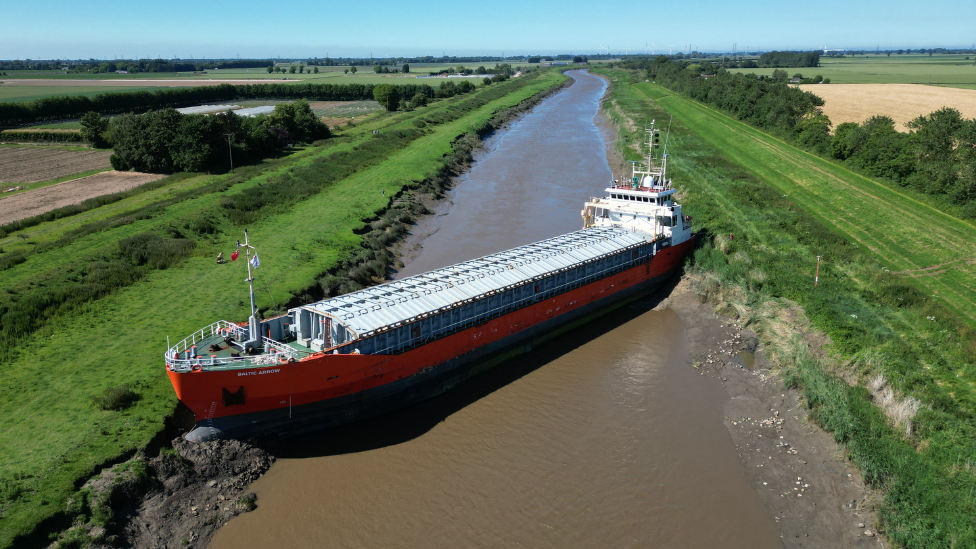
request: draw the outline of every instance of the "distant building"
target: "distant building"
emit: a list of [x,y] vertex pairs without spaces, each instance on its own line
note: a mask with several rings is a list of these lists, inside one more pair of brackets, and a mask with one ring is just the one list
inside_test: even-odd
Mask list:
[[702,73],[701,78],[706,79],[710,78],[716,75],[712,74],[703,74]]
[[801,80],[800,78],[795,77],[791,79],[790,82],[795,84],[799,84]]

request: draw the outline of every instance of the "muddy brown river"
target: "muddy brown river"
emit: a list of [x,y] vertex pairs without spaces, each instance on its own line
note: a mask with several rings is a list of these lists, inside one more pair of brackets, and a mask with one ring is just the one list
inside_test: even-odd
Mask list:
[[[225,549],[269,547],[320,548],[427,547],[720,547],[765,548],[782,547],[774,521],[748,482],[722,417],[725,392],[714,378],[700,376],[690,365],[688,343],[681,321],[672,310],[651,310],[658,302],[652,297],[637,302],[497,368],[436,399],[397,413],[311,436],[291,445],[267,474],[251,487],[259,496],[257,510],[235,518],[215,535],[210,547]],[[610,178],[600,127],[594,122],[606,83],[584,72],[573,70],[574,85],[554,96],[489,140],[470,173],[459,182],[421,251],[398,275],[406,276],[578,229],[580,207],[587,197],[600,194]]]

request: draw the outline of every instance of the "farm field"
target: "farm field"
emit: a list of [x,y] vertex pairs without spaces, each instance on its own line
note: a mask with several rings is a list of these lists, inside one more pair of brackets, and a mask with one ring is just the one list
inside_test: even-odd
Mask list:
[[[15,534],[30,531],[38,522],[64,509],[66,499],[99,464],[114,460],[147,443],[159,431],[176,400],[159,360],[168,335],[178,337],[218,318],[239,318],[244,310],[240,264],[214,265],[216,252],[225,251],[244,229],[224,216],[226,202],[251,189],[305,174],[321,175],[348,167],[351,171],[295,203],[264,211],[257,222],[246,224],[263,260],[255,288],[261,309],[276,309],[316,284],[317,277],[360,248],[362,237],[353,232],[388,206],[399,190],[413,186],[442,165],[455,139],[483,123],[495,113],[561,83],[566,77],[550,72],[494,85],[465,95],[436,102],[412,112],[377,113],[337,137],[282,158],[240,168],[235,174],[189,176],[158,181],[161,186],[73,216],[51,220],[8,234],[0,242],[8,253],[24,253],[27,259],[0,272],[0,284],[18,294],[45,287],[60,277],[118,253],[120,240],[148,232],[165,235],[175,231],[196,242],[196,250],[180,265],[149,271],[144,278],[62,315],[25,340],[15,356],[5,362],[0,388],[11,396],[0,408],[8,420],[0,429],[0,548],[12,545]],[[90,402],[92,395],[126,382],[142,396],[130,409],[120,412],[98,410]],[[191,219],[212,218],[216,232],[195,233],[187,229]],[[84,329],[84,342],[78,342],[78,329]]]
[[226,83],[235,84],[280,83],[290,84],[299,83],[332,84],[426,84],[436,87],[448,79],[436,78],[419,78],[415,74],[401,75],[374,74],[371,70],[361,70],[355,75],[347,75],[337,71],[315,74],[269,74],[263,71],[249,75],[222,71],[220,75],[207,75],[187,77],[156,73],[135,75],[131,78],[76,78],[72,75],[47,78],[14,78],[0,76],[0,102],[25,102],[58,95],[94,95],[100,93],[120,91],[155,91],[169,88],[207,86],[213,86]]
[[[882,500],[877,505],[881,531],[901,545],[912,548],[973,546],[976,478],[972,470],[953,466],[976,457],[973,433],[976,408],[976,362],[972,345],[975,322],[976,226],[941,213],[915,197],[856,174],[832,162],[807,153],[710,108],[621,71],[604,72],[616,82],[606,110],[621,129],[618,145],[629,159],[636,156],[628,149],[645,121],[673,118],[669,164],[686,211],[694,216],[694,227],[708,236],[689,269],[699,277],[700,295],[726,314],[760,333],[784,384],[801,390],[811,419],[831,433],[871,485],[881,489]],[[891,406],[892,400],[902,403],[916,399],[917,411],[900,417]],[[822,258],[818,287],[812,282],[818,258]],[[877,388],[879,379],[891,389],[884,397]],[[810,349],[811,340],[825,350]]]
[[68,149],[64,147],[27,146],[23,147],[0,147],[0,183],[34,183],[54,179],[92,170],[110,168],[109,160],[113,151],[99,150],[80,150],[76,148]]
[[26,102],[57,95],[68,95],[75,96],[79,95],[92,96],[102,93],[117,91],[157,91],[166,87],[150,86],[143,84],[122,88],[111,85],[100,84],[96,85],[85,85],[84,82],[79,83],[59,84],[51,86],[45,85],[32,85],[28,86],[18,85],[13,85],[9,82],[1,82],[0,87],[0,102]]
[[11,195],[0,198],[0,225],[41,214],[54,209],[78,203],[93,197],[127,190],[162,178],[166,175],[131,172],[104,171],[96,174]]
[[840,123],[849,122],[861,123],[871,116],[878,115],[889,116],[894,120],[899,131],[907,131],[906,123],[920,116],[926,115],[944,107],[951,107],[959,110],[964,118],[976,118],[976,89],[964,89],[913,84],[832,84],[826,85],[801,85],[800,88],[817,95],[825,100],[823,111],[835,127]]
[[[970,60],[965,60],[966,55],[893,55],[889,57],[882,55],[869,54],[867,57],[847,58],[838,58],[820,57],[820,67],[784,68],[791,75],[799,73],[809,78],[818,74],[831,79],[831,84],[866,84],[870,83],[905,84],[927,84],[952,87],[957,86],[969,87],[976,86],[976,56],[969,55]],[[731,72],[740,72],[771,75],[774,68],[760,68],[756,69],[731,69]]]

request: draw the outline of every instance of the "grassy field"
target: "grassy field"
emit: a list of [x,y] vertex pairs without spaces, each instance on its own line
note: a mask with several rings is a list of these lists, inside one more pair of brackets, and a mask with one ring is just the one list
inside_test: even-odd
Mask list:
[[[802,151],[695,102],[634,78],[624,70],[609,73],[616,80],[611,101],[606,107],[622,129],[620,144],[631,144],[647,118],[675,119],[669,151],[682,202],[707,240],[690,267],[700,278],[699,294],[760,333],[786,384],[800,386],[814,419],[832,433],[869,482],[886,493],[880,508],[881,530],[905,547],[959,547],[975,545],[976,483],[976,368],[973,245],[976,227],[927,207],[923,197],[908,196]],[[827,355],[812,355],[801,335],[810,332],[792,309],[798,304],[817,330],[827,334]],[[822,256],[819,287],[812,284],[817,257]]]
[[[257,83],[268,80],[276,81],[287,80],[296,83],[339,84],[427,84],[436,88],[447,79],[433,78],[417,78],[419,74],[427,75],[427,71],[416,74],[375,74],[371,68],[360,68],[355,75],[345,74],[340,70],[323,71],[318,74],[268,74],[265,70],[247,72],[243,69],[214,71],[204,75],[194,75],[186,73],[145,73],[129,75],[115,75],[57,74],[23,74],[32,72],[43,73],[47,71],[7,71],[8,75],[17,72],[16,78],[0,76],[0,102],[25,102],[58,95],[83,95],[92,96],[103,92],[152,91],[180,86],[179,81],[186,81],[188,86],[206,85],[211,80],[215,86],[226,80],[253,80]],[[21,84],[15,80],[31,79],[40,78],[50,81],[49,85],[33,82]],[[149,80],[167,80],[166,86],[153,85]],[[147,81],[145,87],[132,84],[141,81]]]
[[[900,55],[892,54],[889,58],[883,54],[878,55],[872,54],[865,56],[838,58],[821,57],[821,67],[783,69],[791,75],[800,73],[809,78],[818,74],[831,79],[831,84],[847,83],[852,84],[878,83],[925,84],[971,88],[976,85],[976,55]],[[732,69],[733,72],[742,72],[771,75],[774,68],[763,69]]]
[[62,85],[52,86],[24,86],[4,84],[0,84],[0,102],[28,102],[47,97],[61,95],[78,96],[76,95],[92,96],[105,92],[128,91],[155,91],[166,88],[149,86],[143,87],[139,86],[135,87],[128,86],[124,87],[119,87],[108,85],[91,85],[66,86]]
[[[271,210],[247,228],[263,259],[255,290],[260,308],[278,308],[314,283],[317,278],[358,247],[361,237],[352,232],[391,203],[391,197],[438,168],[457,137],[479,126],[494,113],[562,82],[566,77],[552,72],[532,78],[518,79],[406,113],[379,113],[324,144],[299,150],[290,156],[239,169],[235,175],[174,177],[111,204],[79,214],[29,227],[0,241],[4,251],[28,254],[25,261],[0,272],[2,287],[22,295],[88,263],[117,252],[119,240],[136,234],[181,231],[197,242],[195,253],[180,266],[152,272],[132,285],[61,316],[24,340],[18,356],[4,364],[0,388],[7,395],[0,408],[7,420],[0,429],[0,547],[10,546],[15,536],[29,531],[40,522],[64,510],[66,498],[101,464],[111,462],[146,444],[161,428],[176,402],[160,361],[168,335],[177,338],[219,318],[237,319],[246,316],[246,287],[240,284],[241,262],[215,266],[213,259],[218,251],[229,252],[242,229],[222,216],[221,200],[304,170],[329,169],[333,158],[356,158],[369,148],[374,128],[386,136],[418,135],[413,139],[378,156],[363,157],[360,169],[290,207]],[[91,405],[91,396],[123,382],[135,388],[142,398],[123,412],[102,411]],[[187,222],[208,215],[217,223],[217,234],[196,236],[185,230]],[[498,93],[506,94],[480,106],[477,94]],[[418,124],[452,112],[449,122]],[[113,222],[120,219],[137,219],[127,223]]]

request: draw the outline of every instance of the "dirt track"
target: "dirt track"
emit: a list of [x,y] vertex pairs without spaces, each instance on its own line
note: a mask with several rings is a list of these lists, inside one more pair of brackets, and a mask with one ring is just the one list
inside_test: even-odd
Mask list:
[[803,90],[816,94],[825,100],[824,113],[829,117],[835,128],[839,123],[852,122],[860,123],[875,115],[885,115],[894,119],[896,129],[903,132],[907,131],[906,123],[920,116],[929,114],[943,107],[951,107],[959,110],[964,118],[976,118],[976,90],[930,86],[919,84],[835,84],[821,85],[800,85]]
[[89,198],[130,189],[165,177],[165,175],[133,172],[120,172],[110,171],[1,198],[0,199],[0,224],[6,224],[21,219],[38,215],[57,208],[79,203]]
[[0,183],[30,183],[49,180],[96,169],[102,169],[110,167],[109,159],[112,154],[111,150],[90,150],[84,151],[63,149],[55,147],[0,147]]

